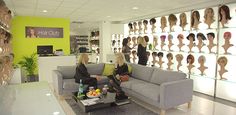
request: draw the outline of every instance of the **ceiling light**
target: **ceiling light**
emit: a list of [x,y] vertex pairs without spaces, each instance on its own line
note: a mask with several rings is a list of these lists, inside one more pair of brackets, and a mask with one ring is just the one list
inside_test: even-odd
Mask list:
[[45,13],[49,11],[46,10],[41,11]]
[[51,96],[51,94],[49,93],[47,93],[46,96]]
[[52,113],[54,114],[52,115],[59,115],[61,113],[57,111]]
[[135,10],[140,9],[138,7],[134,7],[131,9]]
[[107,16],[109,18],[112,16]]

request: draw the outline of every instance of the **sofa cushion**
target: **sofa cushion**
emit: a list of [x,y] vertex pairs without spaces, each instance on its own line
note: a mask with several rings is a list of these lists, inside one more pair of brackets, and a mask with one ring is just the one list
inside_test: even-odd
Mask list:
[[115,69],[114,64],[105,64],[104,69],[102,75],[105,76],[113,75],[114,69]]
[[74,78],[74,77],[76,70],[76,65],[74,66],[57,66],[57,70],[62,74],[64,79],[69,79]]
[[152,67],[148,67],[136,64],[131,64],[132,68],[132,77],[143,80],[148,81],[149,81],[151,77],[153,72],[153,68]]
[[97,64],[90,64],[86,65],[88,72],[89,73],[91,74],[89,75],[102,75],[104,67],[104,63],[101,63]]
[[132,85],[132,90],[139,94],[142,94],[140,95],[147,97],[145,98],[149,98],[155,101],[158,101],[159,103],[160,97],[160,86],[158,85],[146,82],[145,83],[141,83],[135,84]]
[[167,82],[179,80],[184,79],[186,78],[186,74],[181,72],[173,71],[163,70],[156,68],[155,68],[151,78],[150,81],[152,83],[154,83],[159,85],[165,82]]
[[79,84],[75,82],[75,79],[64,79],[63,82],[63,89],[70,90],[77,90],[79,88]]
[[121,82],[120,86],[123,88],[131,89],[133,84],[144,83],[145,81],[137,79],[130,77],[128,81],[124,82]]

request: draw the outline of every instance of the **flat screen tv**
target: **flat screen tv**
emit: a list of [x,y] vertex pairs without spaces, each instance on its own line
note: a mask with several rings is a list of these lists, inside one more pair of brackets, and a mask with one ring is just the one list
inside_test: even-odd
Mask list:
[[37,54],[42,55],[40,56],[44,56],[45,54],[45,56],[53,54],[53,46],[51,45],[43,45],[41,46],[37,46]]

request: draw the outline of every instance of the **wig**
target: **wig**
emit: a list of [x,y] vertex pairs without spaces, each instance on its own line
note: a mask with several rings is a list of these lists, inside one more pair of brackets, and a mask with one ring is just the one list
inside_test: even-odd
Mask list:
[[173,39],[173,35],[171,34],[169,34],[168,37],[168,39]]
[[222,17],[221,10],[223,10],[224,11],[226,15],[226,19],[229,20],[231,19],[230,14],[230,10],[228,6],[224,5],[222,5],[219,9],[219,19],[220,17],[219,21],[223,20],[222,19]]
[[149,58],[150,55],[150,52],[147,51],[146,54]]
[[183,60],[183,55],[182,54],[178,54],[175,56],[177,61],[179,58],[179,60]]
[[161,26],[167,27],[167,21],[165,16],[162,16],[161,19]]
[[225,32],[224,34],[224,38],[227,39],[231,38],[231,32]]
[[215,36],[216,35],[212,32],[209,33],[207,33],[207,37],[209,38],[209,36],[212,36],[214,40]]
[[195,26],[194,25],[194,13],[196,15],[198,22],[200,20],[200,16],[199,11],[193,11],[191,17],[191,27]]
[[160,52],[156,55],[159,57],[163,57],[164,53],[163,55],[163,52]]
[[148,25],[148,21],[146,19],[145,21],[144,19],[143,24]]
[[133,50],[131,53],[134,55],[137,53],[136,50]]
[[202,60],[204,64],[206,60],[205,56],[201,55],[198,59],[198,63],[201,63]]
[[199,36],[202,40],[206,40],[206,38],[204,34],[202,33],[198,33],[197,35],[197,39]]
[[187,37],[188,41],[190,36],[191,38],[192,36],[194,42],[195,40],[195,35],[192,33],[190,33]]
[[[194,63],[194,56],[190,54],[187,56],[187,61],[186,59],[187,63],[192,64]],[[189,61],[190,59],[190,63]]]
[[173,57],[173,54],[172,53],[169,53],[166,55],[168,59],[169,57],[172,61]]
[[214,11],[213,8],[206,8],[204,12],[204,19],[206,20],[207,19],[207,15],[208,11],[211,11],[213,14],[211,17],[212,21],[214,21]]
[[188,24],[187,21],[187,17],[185,13],[181,13],[179,17],[180,21],[180,26],[184,26]]
[[166,35],[161,35],[160,37],[162,41],[165,41],[166,37]]
[[170,14],[168,18],[169,23],[169,25],[172,21],[174,24],[175,25],[177,21],[177,17],[173,14]]
[[142,21],[138,21],[138,25],[141,26],[142,25]]
[[130,29],[133,29],[132,23],[129,23],[128,26]]
[[155,24],[156,23],[156,19],[155,18],[151,18],[150,20],[150,24]]
[[149,42],[149,37],[148,36],[144,36],[145,41],[148,42]]
[[218,58],[217,62],[220,66],[221,63],[225,65],[223,66],[226,66],[228,61],[226,57],[225,56],[221,56],[223,57]]
[[152,56],[157,56],[157,52],[152,52]]
[[183,34],[178,34],[177,38],[179,38],[183,39],[184,38]]
[[133,22],[133,25],[134,27],[137,26],[137,22]]

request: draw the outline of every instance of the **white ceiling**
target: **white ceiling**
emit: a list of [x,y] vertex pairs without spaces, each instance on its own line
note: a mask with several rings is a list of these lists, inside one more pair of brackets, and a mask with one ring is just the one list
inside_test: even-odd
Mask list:
[[[78,30],[78,28],[89,28],[93,29],[98,27],[98,23],[102,21],[111,21],[126,22],[141,19],[155,17],[163,15],[167,15],[171,13],[176,13],[189,10],[207,7],[208,6],[214,6],[219,4],[223,4],[231,2],[235,2],[236,0],[4,0],[9,8],[13,11],[15,15],[24,16],[32,16],[53,17],[70,18],[71,22],[75,21],[84,22],[83,24],[74,24],[72,23],[71,27],[72,31]],[[136,10],[131,9],[134,7],[140,8]],[[48,12],[44,14],[43,10],[47,10]]]

